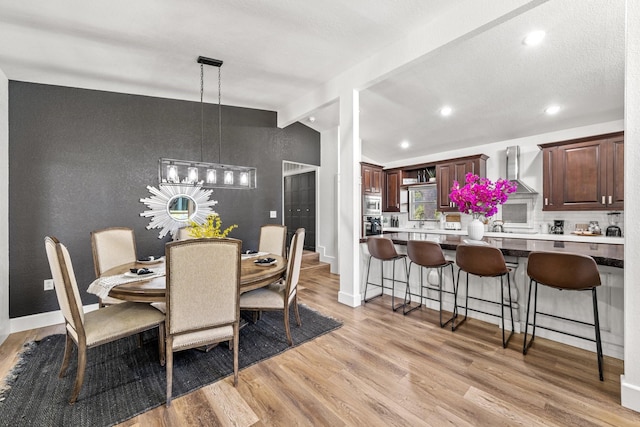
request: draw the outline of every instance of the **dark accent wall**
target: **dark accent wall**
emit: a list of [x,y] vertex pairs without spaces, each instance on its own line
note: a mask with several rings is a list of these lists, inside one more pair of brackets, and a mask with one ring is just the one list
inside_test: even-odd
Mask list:
[[[161,157],[200,161],[201,142],[200,103],[142,96],[9,81],[9,178],[10,318],[60,309],[54,291],[43,291],[43,280],[51,277],[44,247],[44,236],[53,235],[69,248],[84,305],[97,302],[97,297],[86,292],[86,288],[95,277],[90,242],[90,231],[113,226],[126,226],[135,229],[138,256],[163,254],[167,239],[158,240],[158,230],[146,230],[149,219],[138,216],[147,207],[138,200],[150,196],[146,185],[158,186],[157,161]],[[203,160],[257,167],[258,188],[254,190],[214,190],[212,198],[219,203],[214,209],[221,215],[223,227],[236,223],[239,227],[229,236],[242,239],[244,248],[256,248],[261,224],[282,222],[282,161],[286,160],[320,166],[320,134],[298,122],[284,129],[276,128],[276,112],[222,106],[222,154],[218,160],[218,106],[206,103]],[[278,211],[278,219],[269,219],[269,210]]]

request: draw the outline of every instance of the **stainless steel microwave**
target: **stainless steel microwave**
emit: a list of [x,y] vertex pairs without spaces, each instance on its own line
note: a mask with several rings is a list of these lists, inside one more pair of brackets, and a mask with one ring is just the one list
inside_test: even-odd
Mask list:
[[364,195],[363,198],[363,216],[380,216],[382,213],[382,196]]

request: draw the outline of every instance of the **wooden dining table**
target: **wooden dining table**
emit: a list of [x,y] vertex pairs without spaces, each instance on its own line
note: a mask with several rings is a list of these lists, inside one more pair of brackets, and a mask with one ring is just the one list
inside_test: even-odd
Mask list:
[[[265,256],[247,258],[241,260],[240,294],[274,283],[285,275],[287,263],[284,257],[273,254],[269,254]],[[165,302],[166,276],[153,276],[147,280],[143,280],[120,284],[110,289],[109,296],[123,300],[137,302]],[[120,265],[104,272],[102,276],[114,276],[124,274],[134,268],[147,268],[151,270],[165,267],[163,258],[161,262],[153,264],[134,262]],[[259,265],[254,262],[258,259],[267,257],[276,259],[276,264],[265,266]]]

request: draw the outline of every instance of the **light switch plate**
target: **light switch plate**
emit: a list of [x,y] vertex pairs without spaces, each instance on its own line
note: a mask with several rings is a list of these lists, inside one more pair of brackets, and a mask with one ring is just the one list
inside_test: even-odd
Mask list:
[[277,218],[277,211],[270,211],[270,218]]
[[53,290],[54,288],[54,283],[53,279],[45,279],[44,282],[44,290]]

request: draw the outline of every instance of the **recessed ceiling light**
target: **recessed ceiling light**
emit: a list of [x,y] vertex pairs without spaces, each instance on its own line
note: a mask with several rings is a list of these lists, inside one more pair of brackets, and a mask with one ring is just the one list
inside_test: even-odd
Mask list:
[[400,145],[402,149],[407,149],[410,145],[408,141],[402,141]]
[[308,118],[309,122],[314,123],[316,120],[317,119],[313,116],[311,116]]
[[544,38],[546,34],[544,31],[540,30],[536,31],[534,31],[530,33],[524,38],[523,43],[528,46],[535,46],[541,43]]
[[545,113],[549,115],[553,115],[559,112],[560,111],[560,107],[557,105],[551,105],[545,109]]
[[448,106],[445,106],[441,108],[440,113],[443,116],[449,116],[452,112],[452,108]]

